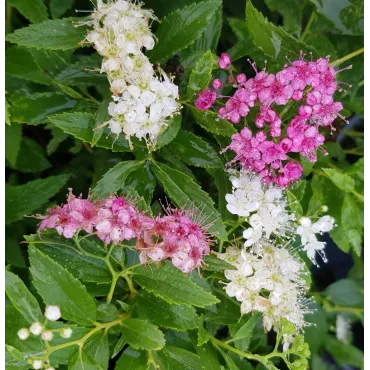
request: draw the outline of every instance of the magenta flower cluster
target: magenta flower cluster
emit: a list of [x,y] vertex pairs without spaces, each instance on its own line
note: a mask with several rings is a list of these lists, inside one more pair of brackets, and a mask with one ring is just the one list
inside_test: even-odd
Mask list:
[[136,248],[140,254],[140,261],[144,264],[149,260],[156,262],[169,258],[175,266],[185,273],[189,273],[196,268],[200,268],[204,257],[209,254],[212,241],[206,227],[202,227],[201,222],[195,221],[196,210],[186,210],[167,208],[165,216],[159,216],[155,218],[149,217],[138,210],[135,205],[129,202],[122,197],[110,196],[106,199],[94,201],[74,196],[71,188],[66,203],[60,206],[48,209],[49,215],[37,215],[36,217],[43,220],[39,226],[39,231],[46,229],[54,229],[66,238],[73,238],[82,230],[89,234],[94,234],[106,244],[118,244],[126,240],[136,239]]
[[[329,57],[319,59],[315,61],[305,61],[302,51],[299,59],[285,66],[282,70],[275,74],[269,74],[265,68],[258,72],[255,63],[251,63],[256,73],[255,77],[249,78],[242,72],[234,78],[231,73],[227,81],[236,89],[231,97],[227,97],[226,103],[218,109],[218,115],[222,118],[236,124],[249,114],[252,107],[259,107],[259,113],[253,122],[258,130],[254,135],[248,127],[243,128],[239,133],[233,135],[231,144],[223,150],[232,150],[237,154],[233,162],[238,161],[244,169],[255,171],[268,183],[274,182],[284,187],[299,179],[303,170],[298,163],[289,158],[288,153],[300,153],[312,162],[316,162],[316,149],[326,152],[321,147],[326,138],[319,132],[319,126],[331,126],[334,120],[338,117],[345,119],[339,112],[343,109],[342,103],[333,101],[333,95],[336,90],[343,90],[336,80],[336,75],[340,72],[329,65]],[[214,79],[212,83],[213,90],[209,88],[200,93],[195,103],[198,109],[207,110],[212,107],[217,97],[226,97],[217,93],[224,85],[220,79]],[[290,122],[283,134],[281,117],[274,109],[274,105],[283,106],[291,102],[301,102],[298,113]],[[230,57],[224,53],[220,56],[219,65],[221,69],[228,69],[231,65]]]

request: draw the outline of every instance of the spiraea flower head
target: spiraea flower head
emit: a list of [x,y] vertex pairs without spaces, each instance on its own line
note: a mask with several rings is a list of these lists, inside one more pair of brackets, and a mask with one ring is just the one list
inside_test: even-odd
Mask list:
[[262,250],[257,253],[251,250],[240,249],[236,247],[230,247],[223,253],[217,253],[218,257],[234,266],[235,270],[225,270],[225,276],[229,281],[225,288],[227,294],[231,297],[235,297],[241,304],[241,315],[253,312],[261,312],[263,325],[266,331],[279,327],[281,319],[286,318],[299,330],[305,326],[304,314],[308,312],[305,301],[306,283],[302,277],[303,265],[285,248],[276,246],[264,240]]
[[210,236],[207,232],[208,225],[204,226],[202,220],[196,216],[196,210],[175,209],[167,207],[165,216],[157,217],[149,228],[143,232],[142,237],[137,243],[137,247],[140,252],[140,262],[145,263],[148,261],[158,262],[165,259],[170,259],[173,265],[185,273],[189,273],[195,269],[200,268],[204,257],[210,253],[210,247],[212,243]]
[[47,319],[51,321],[56,321],[60,319],[61,317],[61,312],[59,307],[57,306],[49,305],[45,307],[45,312],[44,314]]

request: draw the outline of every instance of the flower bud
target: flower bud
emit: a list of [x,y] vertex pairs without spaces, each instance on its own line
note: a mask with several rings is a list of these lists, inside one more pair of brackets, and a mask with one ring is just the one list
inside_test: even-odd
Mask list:
[[42,369],[43,365],[43,361],[41,360],[34,360],[32,364],[33,368],[34,369],[39,370],[37,369]]
[[35,322],[30,326],[29,330],[32,334],[37,336],[40,335],[43,329],[43,327],[41,323],[39,322]]
[[71,328],[65,328],[64,330],[63,328],[60,334],[63,338],[69,338],[71,337],[73,332]]
[[22,340],[26,340],[29,336],[30,335],[29,330],[25,328],[21,328],[17,333],[18,337]]
[[42,332],[41,336],[44,341],[51,341],[53,338],[53,333],[50,331],[46,331]]
[[50,305],[45,307],[45,315],[48,320],[52,321],[56,321],[60,319],[61,317],[61,312],[59,307],[57,306]]

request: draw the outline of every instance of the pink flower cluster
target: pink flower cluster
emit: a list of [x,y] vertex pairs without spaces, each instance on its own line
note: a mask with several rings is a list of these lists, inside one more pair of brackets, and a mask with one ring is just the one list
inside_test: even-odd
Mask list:
[[192,219],[194,219],[193,211],[187,210],[182,210],[167,208],[167,216],[159,217],[154,221],[153,227],[145,231],[142,239],[138,240],[137,247],[141,252],[140,257],[140,261],[144,263],[149,259],[156,262],[165,259],[171,259],[173,265],[185,273],[189,273],[196,268],[200,268],[203,258],[210,253],[210,248],[211,240],[205,229]]
[[[336,79],[336,75],[340,72],[329,65],[329,57],[321,58],[316,61],[305,61],[302,51],[299,59],[285,66],[282,70],[275,74],[266,73],[266,67],[258,73],[255,63],[251,63],[256,73],[255,77],[249,78],[243,73],[238,74],[235,78],[230,74],[228,80],[236,90],[233,94],[217,112],[220,117],[236,124],[249,114],[250,108],[259,107],[259,112],[254,121],[256,127],[261,130],[253,134],[250,129],[245,128],[239,133],[233,135],[231,144],[226,148],[235,151],[237,157],[231,162],[240,161],[243,168],[258,172],[265,181],[274,182],[282,186],[288,186],[291,182],[299,179],[302,172],[301,166],[290,159],[287,153],[300,153],[314,163],[316,159],[316,149],[326,152],[320,147],[326,139],[319,131],[319,126],[331,126],[334,120],[338,117],[345,119],[339,112],[343,109],[342,103],[333,101],[333,95],[336,90],[343,91]],[[199,95],[195,103],[198,109],[207,110],[211,108],[217,97],[225,97],[216,93],[223,85],[222,81],[216,79],[211,83],[215,91],[208,88]],[[278,113],[273,109],[273,105],[282,106],[292,101],[303,101],[296,115],[287,126],[286,130],[282,130],[282,120]],[[227,63],[228,59],[223,52],[218,65],[223,69],[227,68],[232,64]],[[266,137],[268,132],[270,140]]]
[[48,209],[49,215],[37,215],[36,217],[43,220],[39,226],[39,231],[46,229],[54,229],[66,238],[72,238],[82,230],[89,234],[95,234],[106,244],[118,244],[124,240],[137,239],[136,247],[140,255],[140,262],[145,263],[149,260],[156,262],[166,259],[170,259],[175,267],[188,274],[195,268],[199,268],[205,255],[209,254],[212,241],[205,228],[194,220],[195,211],[174,209],[168,208],[165,216],[153,218],[147,216],[141,212],[132,204],[122,197],[112,196],[102,200],[94,201],[80,197],[75,197],[70,189],[66,204]]

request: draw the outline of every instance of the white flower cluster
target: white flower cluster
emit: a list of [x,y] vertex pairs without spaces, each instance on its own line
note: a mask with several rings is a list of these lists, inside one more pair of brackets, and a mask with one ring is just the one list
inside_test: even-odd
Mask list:
[[345,343],[348,343],[348,341],[350,334],[350,323],[348,319],[347,319],[342,315],[337,315],[336,320],[336,335],[337,339]]
[[263,325],[266,331],[270,331],[273,327],[277,328],[282,318],[289,320],[298,330],[305,326],[304,314],[311,311],[305,307],[306,302],[304,297],[306,290],[306,284],[303,278],[303,265],[296,259],[290,255],[287,249],[282,248],[278,248],[271,243],[263,242],[263,249],[260,255],[252,251],[247,252],[236,247],[228,247],[225,253],[218,253],[216,256],[237,268],[233,270],[225,270],[225,277],[230,281],[225,288],[226,292],[230,297],[234,297],[241,302],[241,314],[247,314],[254,311],[262,312],[263,317]]
[[316,252],[320,255],[324,262],[328,262],[327,261],[325,254],[323,250],[325,247],[325,242],[321,242],[317,240],[316,234],[322,234],[329,231],[333,229],[334,225],[334,219],[327,215],[325,215],[317,220],[316,222],[312,223],[311,219],[307,217],[302,217],[299,221],[300,225],[296,228],[296,233],[301,236],[301,241],[303,248],[303,250],[307,252],[307,256],[315,263],[315,256]]
[[[51,342],[54,336],[54,332],[58,332],[62,338],[70,338],[73,332],[71,328],[61,328],[49,330],[40,322],[33,322],[29,328],[23,328],[19,329],[17,333],[18,337],[22,340],[27,340],[31,333],[36,336],[40,336],[46,342]],[[59,306],[48,305],[45,309],[44,316],[50,321],[58,321],[61,317],[61,312]],[[39,369],[54,370],[54,368],[49,366],[49,363],[39,359],[32,360],[32,365],[34,369]]]
[[257,176],[248,171],[243,171],[229,170],[230,175],[230,180],[233,187],[232,194],[226,194],[227,208],[230,213],[238,215],[244,218],[249,223],[250,227],[243,232],[243,236],[246,240],[244,245],[247,247],[253,246],[256,250],[261,247],[261,241],[268,240],[273,236],[276,238],[288,238],[292,240],[296,234],[301,236],[303,249],[307,252],[308,257],[316,264],[315,257],[315,252],[318,252],[325,262],[326,260],[323,250],[325,243],[317,240],[315,233],[321,233],[329,231],[334,227],[334,219],[329,216],[322,217],[316,222],[312,224],[310,219],[306,217],[301,218],[300,224],[296,222],[296,217],[289,209],[289,205],[283,189],[273,184],[266,184]]
[[107,124],[113,134],[118,136],[122,131],[129,141],[131,136],[135,136],[139,139],[145,139],[148,144],[154,146],[158,135],[164,131],[168,124],[167,120],[179,111],[180,104],[176,102],[178,95],[178,88],[162,70],[157,75],[148,58],[143,54],[142,49],[151,50],[155,44],[154,36],[151,32],[149,22],[156,19],[152,11],[143,9],[139,3],[123,0],[118,0],[104,4],[98,0],[98,6],[87,23],[94,28],[88,32],[86,39],[88,43],[92,43],[99,54],[103,56],[101,72],[106,72],[110,83],[114,101],[109,105],[109,114],[113,117]]

